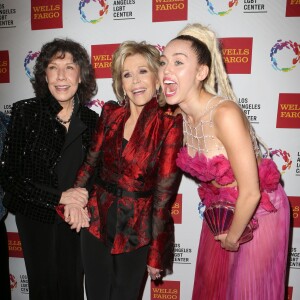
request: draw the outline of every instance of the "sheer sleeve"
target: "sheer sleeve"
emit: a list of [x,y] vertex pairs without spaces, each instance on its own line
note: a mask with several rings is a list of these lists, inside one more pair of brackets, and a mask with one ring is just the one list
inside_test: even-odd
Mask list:
[[148,255],[148,265],[155,268],[164,270],[167,274],[172,272],[174,241],[174,226],[171,214],[171,208],[175,196],[177,192],[181,177],[181,173],[176,165],[176,160],[177,154],[182,146],[183,137],[182,124],[182,118],[179,114],[175,119],[174,125],[167,134],[162,146],[162,148],[159,159],[159,164],[157,180],[154,192],[154,203],[152,219],[152,240]]

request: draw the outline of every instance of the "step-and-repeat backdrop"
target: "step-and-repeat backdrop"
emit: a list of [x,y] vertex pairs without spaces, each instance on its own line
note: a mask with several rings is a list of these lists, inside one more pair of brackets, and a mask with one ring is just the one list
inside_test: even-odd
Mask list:
[[[147,41],[162,50],[168,41],[176,35],[187,23],[200,22],[216,31],[222,43],[224,60],[240,104],[257,132],[266,142],[281,173],[285,189],[289,197],[292,213],[291,237],[289,257],[286,299],[300,300],[300,219],[299,215],[300,197],[300,4],[298,0],[130,0],[0,0],[0,109],[9,115],[13,102],[34,96],[30,81],[32,74],[32,68],[42,45],[56,37],[67,37],[82,43],[89,52],[96,75],[99,89],[98,93],[88,105],[100,114],[104,102],[115,98],[111,86],[111,75],[110,68],[113,50],[124,40]],[[176,241],[174,264],[174,273],[166,278],[162,284],[156,285],[148,280],[144,293],[144,300],[165,299],[187,300],[191,298],[193,280],[199,237],[203,218],[195,183],[184,176],[172,213],[175,221]],[[28,300],[28,281],[22,253],[22,249],[13,215],[9,215],[6,221],[9,239],[11,286],[13,300]]]

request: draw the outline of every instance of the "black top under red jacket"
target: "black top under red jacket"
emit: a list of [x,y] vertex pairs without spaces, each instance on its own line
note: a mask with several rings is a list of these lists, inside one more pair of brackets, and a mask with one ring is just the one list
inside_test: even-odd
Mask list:
[[1,159],[0,172],[0,181],[5,193],[4,204],[10,212],[22,214],[34,220],[46,223],[53,223],[56,215],[55,207],[59,202],[62,191],[73,186],[76,174],[83,161],[91,142],[91,137],[98,119],[97,113],[79,104],[76,96],[73,115],[67,135],[65,127],[56,120],[56,116],[62,108],[56,99],[51,96],[44,99],[33,98],[13,103],[11,118]]

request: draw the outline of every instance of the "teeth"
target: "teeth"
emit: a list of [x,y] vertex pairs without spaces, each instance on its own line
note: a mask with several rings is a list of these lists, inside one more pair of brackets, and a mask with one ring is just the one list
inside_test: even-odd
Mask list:
[[176,82],[169,80],[165,80],[164,83],[167,84],[174,84]]
[[135,94],[136,93],[143,92],[147,89],[137,89],[139,90],[134,90],[133,93]]

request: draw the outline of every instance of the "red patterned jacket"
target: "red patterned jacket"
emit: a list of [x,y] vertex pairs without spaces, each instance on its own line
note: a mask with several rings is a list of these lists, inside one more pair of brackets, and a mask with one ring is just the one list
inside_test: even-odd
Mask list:
[[171,206],[178,189],[181,176],[175,161],[183,140],[182,125],[182,115],[170,116],[158,107],[156,100],[152,99],[142,110],[133,133],[124,150],[122,148],[124,125],[130,114],[129,108],[120,106],[112,100],[104,105],[92,142],[86,161],[81,168],[75,185],[83,187],[96,169],[98,179],[114,184],[127,191],[152,191],[151,195],[143,198],[136,198],[123,196],[119,197],[110,193],[102,186],[96,183],[93,187],[88,204],[91,220],[89,231],[105,243],[106,239],[106,222],[108,210],[114,201],[117,201],[117,219],[115,239],[112,246],[111,253],[116,254],[132,251],[145,245],[150,245],[147,265],[170,272],[174,242],[174,226],[171,214]]

